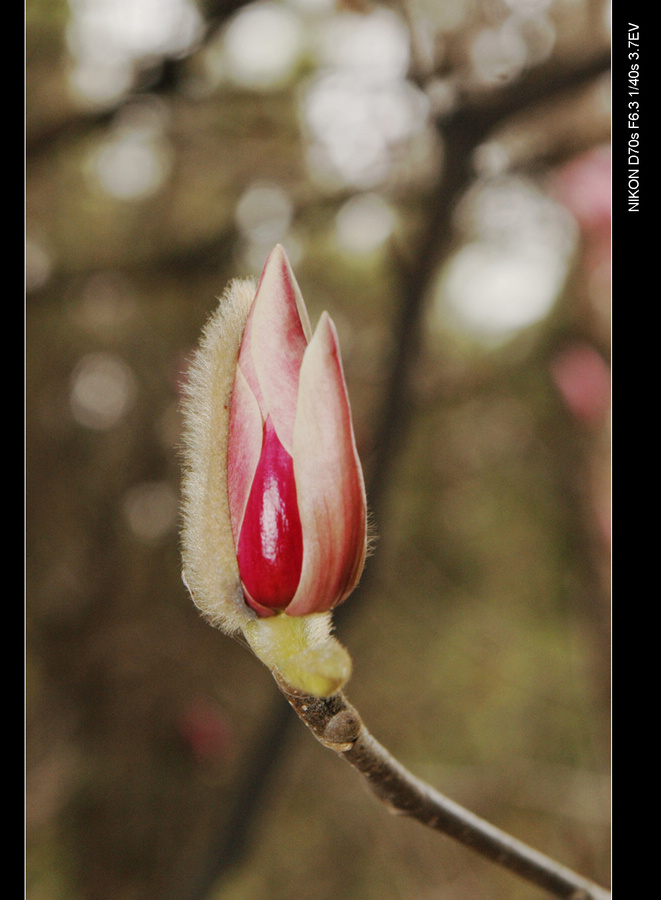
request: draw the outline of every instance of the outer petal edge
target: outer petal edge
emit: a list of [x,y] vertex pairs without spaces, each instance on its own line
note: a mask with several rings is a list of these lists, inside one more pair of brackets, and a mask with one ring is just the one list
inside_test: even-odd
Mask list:
[[267,258],[249,319],[249,344],[250,364],[257,378],[264,405],[262,412],[264,418],[269,414],[282,444],[289,453],[293,453],[293,432],[297,399],[300,367],[308,343],[309,323],[302,296],[283,248],[278,244]]
[[299,587],[287,610],[288,615],[297,616],[332,608],[342,602],[353,590],[361,575],[366,554],[367,516],[363,475],[355,443],[349,402],[342,368],[336,331],[330,317],[324,312],[305,354],[301,368],[294,434],[294,464],[304,545],[303,567]]

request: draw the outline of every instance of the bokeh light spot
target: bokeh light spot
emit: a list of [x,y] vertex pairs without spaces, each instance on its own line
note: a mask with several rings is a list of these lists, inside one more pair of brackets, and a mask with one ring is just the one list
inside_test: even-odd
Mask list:
[[379,83],[406,78],[410,60],[409,33],[401,18],[389,9],[381,8],[366,14],[345,13],[335,16],[319,34],[318,49],[321,66],[330,66],[360,75],[362,79]]
[[132,406],[135,397],[136,385],[132,370],[125,361],[116,355],[101,352],[88,354],[82,358],[74,370],[71,381],[70,406],[75,419],[82,425],[93,430],[100,431],[110,429],[118,423]]
[[238,203],[235,214],[237,225],[245,239],[266,246],[280,242],[290,226],[293,214],[293,204],[287,193],[277,185],[262,183],[254,183],[245,190]]
[[560,286],[560,277],[564,275],[564,268],[559,266],[554,254],[545,252],[541,247],[535,252],[522,252],[508,251],[480,242],[463,247],[451,261],[445,280],[444,289],[448,303],[467,327],[485,337],[503,338],[544,318],[552,307]]
[[486,342],[506,340],[518,331],[543,319],[551,310],[562,289],[576,247],[577,231],[574,221],[564,208],[542,192],[532,183],[519,177],[494,177],[475,189],[466,202],[462,215],[467,233],[467,241],[449,261],[441,281],[435,312],[441,322],[449,323]]
[[138,200],[150,196],[158,191],[170,172],[170,157],[164,144],[151,131],[138,128],[130,128],[119,132],[110,138],[100,149],[95,156],[93,166],[97,181],[104,191],[119,200]]
[[67,31],[67,40],[73,63],[70,79],[71,87],[81,100],[94,103],[105,103],[116,99],[131,86],[137,69],[143,61],[162,56],[179,56],[191,50],[201,34],[202,20],[196,5],[190,0],[69,0],[71,18]]
[[130,490],[125,497],[124,508],[127,520],[134,535],[141,540],[148,543],[156,542],[165,536],[175,528],[178,512],[178,496],[172,485],[164,481],[141,483]]
[[228,76],[236,83],[251,89],[274,89],[287,83],[292,75],[304,46],[304,31],[298,15],[291,9],[273,2],[262,2],[252,4],[240,10],[230,22],[225,32],[224,47]]
[[341,207],[336,216],[336,237],[338,244],[343,251],[350,254],[369,254],[380,248],[388,239],[392,233],[395,222],[395,217],[391,207],[380,195],[373,193],[355,195]]
[[508,27],[506,22],[501,28],[486,28],[479,32],[472,41],[470,54],[473,70],[477,79],[486,84],[496,84],[510,81],[520,73],[527,60],[527,49],[524,40],[515,28]]

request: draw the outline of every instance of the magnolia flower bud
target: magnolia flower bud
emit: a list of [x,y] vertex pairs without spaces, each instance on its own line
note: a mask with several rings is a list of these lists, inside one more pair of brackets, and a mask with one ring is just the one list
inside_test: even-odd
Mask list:
[[267,259],[244,331],[233,390],[228,451],[228,482],[231,519],[241,578],[247,603],[262,617],[281,609],[292,617],[328,610],[342,602],[353,590],[362,572],[366,550],[366,500],[362,473],[355,442],[335,327],[325,312],[312,338],[303,300],[283,249],[278,245]]
[[367,522],[364,482],[356,447],[336,332],[330,317],[324,312],[313,336],[301,294],[283,247],[277,246],[268,257],[257,288],[247,281],[232,282],[206,327],[189,373],[185,405],[182,551],[184,580],[197,606],[207,618],[230,634],[242,632],[254,651],[279,677],[306,692],[325,697],[339,689],[349,676],[351,664],[345,649],[330,634],[330,611],[348,596],[360,578],[366,555]]

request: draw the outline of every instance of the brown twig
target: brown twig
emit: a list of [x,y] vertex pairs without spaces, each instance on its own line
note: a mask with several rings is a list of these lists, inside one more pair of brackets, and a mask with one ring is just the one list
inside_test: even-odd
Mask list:
[[278,686],[290,704],[321,744],[334,751],[362,774],[373,793],[394,812],[406,815],[452,838],[557,897],[573,900],[609,900],[611,893],[502,831],[443,795],[408,771],[373,737],[363,723],[358,713],[341,692],[328,698],[315,698],[296,691],[276,677]]

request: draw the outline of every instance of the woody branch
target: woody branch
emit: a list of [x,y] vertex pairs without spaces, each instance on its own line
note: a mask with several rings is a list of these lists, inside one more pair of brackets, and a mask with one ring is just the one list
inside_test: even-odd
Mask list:
[[372,792],[394,812],[408,816],[428,827],[441,832],[557,897],[573,900],[611,900],[609,892],[497,828],[448,798],[409,772],[374,738],[362,722],[360,715],[341,692],[326,698],[312,697],[292,688],[275,674],[275,678],[281,691],[295,711],[321,744],[335,752],[361,773]]

